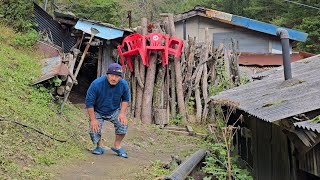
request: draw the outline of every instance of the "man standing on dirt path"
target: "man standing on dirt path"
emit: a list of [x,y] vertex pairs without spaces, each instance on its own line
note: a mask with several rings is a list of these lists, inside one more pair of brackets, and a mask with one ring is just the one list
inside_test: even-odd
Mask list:
[[90,131],[90,135],[92,142],[97,146],[92,152],[93,154],[100,155],[104,153],[105,149],[102,144],[101,135],[102,126],[104,121],[109,121],[113,123],[115,128],[115,137],[114,146],[110,148],[119,156],[126,158],[128,158],[128,154],[120,145],[127,132],[128,128],[128,120],[126,116],[126,110],[129,104],[130,98],[130,92],[128,84],[122,77],[122,68],[118,63],[114,63],[109,65],[106,76],[103,76],[98,78],[92,82],[87,92],[85,103],[89,116]]

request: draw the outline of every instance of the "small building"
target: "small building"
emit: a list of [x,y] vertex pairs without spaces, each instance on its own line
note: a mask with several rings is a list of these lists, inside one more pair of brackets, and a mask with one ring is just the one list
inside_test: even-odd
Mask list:
[[[57,78],[62,79],[63,82],[59,84],[61,91],[57,92],[59,96],[64,96],[68,90],[65,76],[71,76],[76,70],[83,56],[83,64],[79,68],[79,72],[77,77],[78,85],[73,87],[70,95],[70,100],[75,103],[83,103],[86,91],[92,81],[101,75],[105,75],[109,64],[120,61],[118,56],[117,58],[117,45],[121,43],[124,37],[132,33],[133,31],[129,29],[118,28],[111,24],[85,19],[80,19],[71,13],[54,12],[54,18],[43,9],[34,2],[34,15],[33,22],[37,24],[34,28],[41,34],[47,37],[45,42],[38,43],[38,48],[45,52],[47,59],[43,59],[43,70],[42,75],[34,84],[42,82],[54,77]],[[95,29],[98,33],[93,36],[91,30]],[[91,42],[89,47],[87,49],[87,45]],[[72,63],[72,68],[68,67]],[[87,50],[87,53],[82,53]],[[71,54],[73,56],[67,56]],[[70,59],[66,57],[71,57]],[[90,42],[91,35],[92,37]]]
[[[280,40],[276,35],[276,32],[279,27],[275,25],[258,21],[244,17],[231,14],[215,10],[202,7],[195,7],[194,9],[175,16],[176,37],[177,36],[182,39],[187,40],[188,37],[195,37],[199,41],[204,41],[205,28],[209,28],[209,34],[210,40],[212,40],[216,49],[221,42],[227,47],[228,47],[231,42],[231,38],[239,42],[239,52],[241,53],[239,59],[239,65],[250,67],[254,66],[256,68],[246,68],[248,72],[253,74],[254,69],[260,71],[265,69],[265,67],[276,67],[282,65],[282,52]],[[289,33],[291,57],[292,62],[300,60],[311,56],[311,54],[295,51],[292,50],[292,44],[297,41],[304,42],[306,41],[308,34],[295,30],[286,28]],[[260,67],[264,67],[261,69],[257,69]]]
[[[247,84],[222,92],[215,96],[211,97],[212,101],[227,107],[231,104],[237,104],[235,116],[243,115],[244,121],[240,123],[241,129],[234,138],[234,144],[241,158],[248,166],[252,167],[252,171],[254,179],[263,180],[280,179],[287,180],[320,179],[320,124],[311,120],[320,115],[320,54],[303,60],[292,63],[292,74],[293,78],[285,81],[283,75],[283,67],[276,68],[256,75],[254,82]],[[235,121],[232,118],[228,121]]]

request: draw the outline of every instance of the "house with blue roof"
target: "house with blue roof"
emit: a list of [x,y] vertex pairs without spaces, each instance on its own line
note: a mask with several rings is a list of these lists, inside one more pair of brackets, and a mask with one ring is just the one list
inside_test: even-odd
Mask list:
[[[241,54],[239,58],[239,64],[247,66],[278,66],[282,65],[282,51],[280,39],[277,37],[276,32],[279,26],[247,18],[215,10],[202,7],[195,7],[194,9],[175,16],[176,35],[182,39],[186,40],[190,37],[195,37],[199,41],[204,41],[205,28],[209,28],[209,34],[210,40],[212,40],[216,49],[221,42],[227,47],[231,42],[231,38],[238,41],[239,47]],[[288,28],[284,28],[289,32],[290,45],[291,61],[293,62],[312,56],[311,54],[302,52],[295,52],[292,48],[293,43],[298,41],[301,42],[305,42],[309,34]]]

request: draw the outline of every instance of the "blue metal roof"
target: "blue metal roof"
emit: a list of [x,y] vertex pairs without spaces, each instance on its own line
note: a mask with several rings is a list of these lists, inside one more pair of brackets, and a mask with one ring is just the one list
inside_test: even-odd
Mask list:
[[[244,17],[231,14],[215,10],[202,7],[194,7],[196,8],[192,10],[175,16],[175,21],[179,21],[190,18],[191,17],[197,16],[201,16],[213,19],[221,22],[226,23],[237,26],[260,32],[276,36],[276,32],[279,27],[280,29],[280,26],[278,26],[271,24],[259,21]],[[308,34],[300,31],[282,27],[281,28],[288,30],[289,34],[289,39],[297,41],[305,42],[307,38]]]
[[[265,34],[277,35],[276,32],[278,28],[280,28],[281,27],[275,25],[259,21],[258,21],[244,17],[235,15],[232,15],[232,21],[231,19],[232,24],[236,25],[260,32],[267,33]],[[289,38],[293,40],[305,42],[307,38],[308,34],[306,33],[291,29],[287,28],[283,28],[287,30],[289,34]]]
[[99,23],[91,21],[80,20],[76,23],[75,28],[76,29],[77,29],[89,34],[90,34],[91,30],[89,29],[94,28],[96,29],[100,32],[94,36],[98,37],[108,40],[115,39],[123,36],[125,30],[122,30],[118,28],[112,27]]

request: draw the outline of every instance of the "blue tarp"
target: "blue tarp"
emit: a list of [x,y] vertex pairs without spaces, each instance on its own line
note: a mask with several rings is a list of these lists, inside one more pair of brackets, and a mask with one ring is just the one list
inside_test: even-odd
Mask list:
[[79,20],[76,24],[75,27],[75,29],[77,29],[89,34],[91,33],[91,30],[89,29],[94,28],[96,29],[100,32],[94,36],[99,37],[107,40],[115,39],[123,36],[124,32],[124,31],[115,28],[104,26],[106,25],[98,24],[91,22]]

